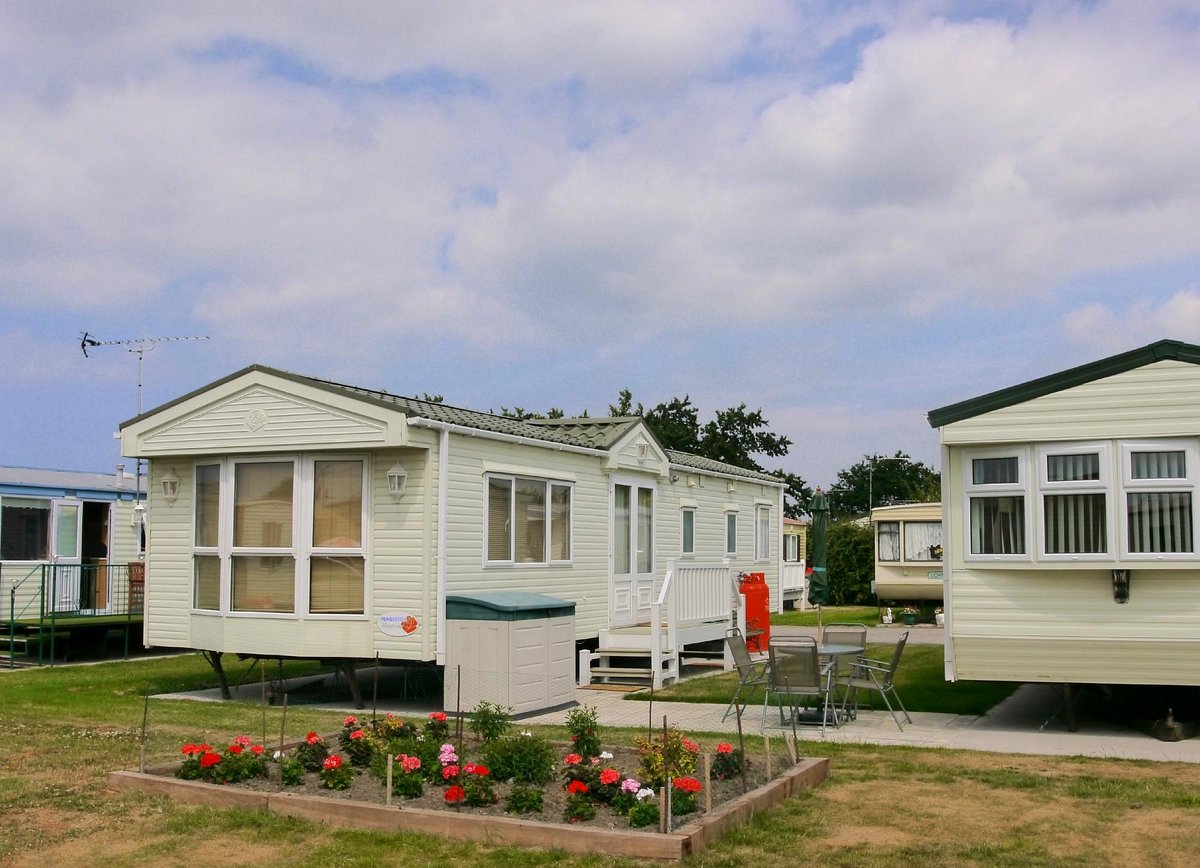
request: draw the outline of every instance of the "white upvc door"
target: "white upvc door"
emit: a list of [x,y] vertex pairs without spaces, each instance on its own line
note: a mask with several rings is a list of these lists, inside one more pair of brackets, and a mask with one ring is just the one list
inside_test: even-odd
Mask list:
[[80,607],[81,577],[81,503],[77,501],[53,501],[52,542],[53,604],[56,611],[77,611]]
[[612,553],[610,604],[612,626],[617,627],[648,622],[654,594],[654,511],[655,489],[653,484],[642,480],[614,478],[611,497]]

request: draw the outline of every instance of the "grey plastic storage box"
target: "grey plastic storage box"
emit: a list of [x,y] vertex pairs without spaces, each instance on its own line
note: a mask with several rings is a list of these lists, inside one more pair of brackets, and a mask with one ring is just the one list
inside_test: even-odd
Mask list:
[[449,711],[459,706],[467,713],[482,700],[512,709],[513,714],[526,714],[570,704],[575,700],[575,602],[546,595],[520,591],[498,591],[446,596],[447,635],[444,704]]

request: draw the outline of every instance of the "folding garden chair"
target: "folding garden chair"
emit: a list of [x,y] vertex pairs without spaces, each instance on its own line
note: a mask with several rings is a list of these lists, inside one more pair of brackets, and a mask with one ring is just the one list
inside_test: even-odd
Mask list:
[[852,698],[857,704],[857,692],[862,689],[879,693],[901,732],[903,725],[889,698],[889,694],[903,713],[907,722],[912,723],[911,718],[904,706],[895,688],[894,679],[909,634],[906,630],[897,642],[889,661],[872,660],[862,656],[855,662],[851,676],[844,683],[846,691],[843,697],[843,712],[847,704]]
[[831,700],[831,680],[832,664],[821,664],[816,640],[810,637],[801,637],[789,644],[786,651],[777,651],[775,646],[769,646],[770,666],[768,677],[767,693],[764,698],[763,719],[760,731],[765,731],[766,708],[773,696],[779,707],[781,726],[785,723],[783,709],[785,700],[790,709],[793,733],[795,729],[797,706],[806,706],[809,700],[816,698],[821,704],[822,738],[832,715],[835,727],[837,723],[837,712]]
[[725,640],[739,677],[738,685],[722,719],[724,721],[735,708],[744,709],[746,703],[737,704],[744,691],[752,690],[755,686],[765,686],[768,682],[769,661],[764,660],[756,661],[751,657],[743,635],[739,629],[734,628],[726,632]]

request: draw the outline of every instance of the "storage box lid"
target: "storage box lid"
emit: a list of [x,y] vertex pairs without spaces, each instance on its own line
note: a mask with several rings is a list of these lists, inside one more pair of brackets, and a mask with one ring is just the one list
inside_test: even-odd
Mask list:
[[576,603],[572,601],[538,593],[519,591],[494,591],[449,595],[446,599],[446,619],[453,620],[512,621],[541,619],[574,615]]

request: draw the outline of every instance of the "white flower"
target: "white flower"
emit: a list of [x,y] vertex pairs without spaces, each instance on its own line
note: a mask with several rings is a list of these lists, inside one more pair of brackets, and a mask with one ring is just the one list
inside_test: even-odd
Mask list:
[[644,800],[648,798],[653,798],[655,794],[653,789],[646,787],[638,791],[635,797],[640,801]]
[[608,760],[614,758],[614,755],[610,752],[606,751],[602,751],[599,755],[600,759]]
[[524,736],[528,737],[532,736],[532,732],[527,730],[521,732],[521,735]]
[[273,758],[277,760],[282,759],[283,755],[282,751],[276,750],[273,754]]

